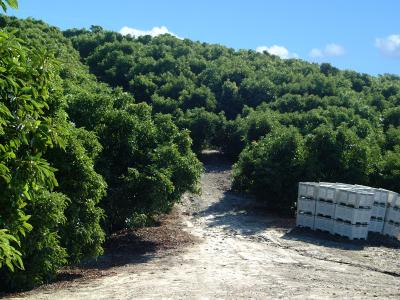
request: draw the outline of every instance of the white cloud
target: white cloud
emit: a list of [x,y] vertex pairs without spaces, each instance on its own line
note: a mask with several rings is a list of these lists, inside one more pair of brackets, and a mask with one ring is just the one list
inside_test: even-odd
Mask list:
[[400,58],[400,35],[398,35],[394,34],[384,38],[377,38],[375,41],[375,46],[380,50],[382,54],[389,57]]
[[324,56],[323,51],[317,48],[313,48],[310,52],[309,55],[314,58],[322,57]]
[[286,47],[277,45],[272,45],[271,47],[265,46],[260,46],[256,48],[256,51],[261,53],[265,51],[271,54],[279,56],[281,58],[285,59],[294,58],[298,58],[298,55],[295,53],[291,53]]
[[333,43],[331,43],[326,45],[324,49],[314,48],[309,52],[309,56],[313,58],[333,57],[337,56],[341,56],[345,54],[345,49],[343,46]]
[[178,37],[175,33],[169,31],[167,27],[166,26],[154,27],[150,30],[142,30],[125,26],[121,28],[119,32],[123,35],[130,35],[134,37],[144,36],[145,35],[149,35],[153,37],[164,34],[169,34]]
[[336,44],[333,43],[331,44],[326,45],[325,50],[324,52],[326,56],[341,56],[345,54],[345,50],[343,46]]

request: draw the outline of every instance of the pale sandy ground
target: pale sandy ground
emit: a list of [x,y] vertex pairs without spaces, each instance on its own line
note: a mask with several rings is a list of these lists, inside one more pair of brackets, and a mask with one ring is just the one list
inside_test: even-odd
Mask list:
[[200,238],[200,242],[182,251],[149,257],[149,261],[114,268],[115,275],[107,276],[82,282],[73,283],[61,289],[40,289],[27,294],[26,299],[230,299],[243,298],[266,299],[286,298],[297,299],[324,299],[328,298],[351,299],[377,298],[382,299],[400,299],[400,249],[380,246],[373,247],[366,244],[334,240],[320,234],[315,236],[310,232],[295,230],[288,226],[286,220],[267,215],[252,207],[252,201],[229,192],[231,171],[229,165],[219,164],[206,165],[207,170],[202,177],[203,196],[186,195],[180,208],[182,212],[182,222],[186,223],[185,230]]

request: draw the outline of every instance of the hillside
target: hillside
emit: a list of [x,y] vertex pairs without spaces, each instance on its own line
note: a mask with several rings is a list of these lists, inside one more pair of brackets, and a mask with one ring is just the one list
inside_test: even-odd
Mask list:
[[153,113],[170,114],[179,128],[190,130],[193,141],[193,150],[198,153],[203,149],[212,148],[220,149],[234,161],[239,159],[235,169],[235,188],[253,193],[260,199],[279,211],[291,212],[293,206],[296,184],[299,180],[347,182],[380,186],[399,191],[400,186],[397,179],[399,168],[400,82],[400,77],[388,74],[376,77],[347,70],[341,71],[328,64],[313,64],[297,59],[282,59],[267,53],[257,53],[252,50],[235,50],[218,45],[211,45],[166,35],[155,37],[145,36],[134,38],[105,30],[98,26],[94,26],[89,30],[70,29],[63,33],[80,53],[81,60],[99,80],[130,93],[137,102],[144,102],[152,106]]

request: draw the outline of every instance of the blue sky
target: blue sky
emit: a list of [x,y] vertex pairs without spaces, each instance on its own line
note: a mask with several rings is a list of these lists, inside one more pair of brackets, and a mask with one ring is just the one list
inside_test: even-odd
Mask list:
[[328,62],[342,69],[350,69],[375,75],[386,73],[400,74],[400,0],[394,0],[297,0],[248,0],[244,1],[234,0],[204,0],[198,1],[172,0],[166,1],[158,0],[138,1],[116,0],[112,1],[98,0],[65,0],[61,1],[49,0],[19,0],[20,9],[8,13],[23,18],[30,16],[43,20],[62,29],[88,27],[98,25],[110,30],[120,31],[125,26],[125,31],[140,34],[147,30],[152,34],[168,31],[180,37],[211,43],[216,43],[237,49],[253,49],[266,50],[282,57],[298,57],[307,61]]

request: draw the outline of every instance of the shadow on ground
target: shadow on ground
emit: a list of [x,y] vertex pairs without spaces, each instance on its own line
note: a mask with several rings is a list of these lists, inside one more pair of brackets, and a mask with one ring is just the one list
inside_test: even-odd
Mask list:
[[227,230],[236,232],[238,234],[245,236],[250,236],[255,235],[269,228],[276,228],[289,229],[295,224],[292,218],[282,218],[275,214],[269,213],[266,208],[258,203],[252,198],[230,191],[226,191],[220,200],[199,213],[199,215],[208,219],[207,225],[210,227],[221,227]]
[[104,246],[105,250],[104,254],[95,260],[91,260],[86,262],[81,265],[82,268],[88,268],[107,269],[118,266],[135,263],[142,263],[148,261],[156,252],[160,246],[157,242],[145,239],[147,237],[142,237],[133,231],[128,230],[124,230],[112,235],[107,241]]
[[366,247],[384,247],[394,249],[400,249],[400,241],[390,237],[377,234],[373,233],[369,233],[367,241],[361,240],[350,240],[346,238],[319,231],[314,231],[310,229],[302,228],[294,228],[288,232],[281,238],[288,240],[296,241],[300,241],[315,245],[346,250],[362,250]]
[[63,269],[58,275],[56,281],[51,284],[62,286],[72,281],[105,276],[116,273],[112,268],[132,264],[138,264],[143,263],[160,256],[196,243],[197,239],[182,229],[180,224],[176,221],[178,212],[174,209],[170,214],[159,217],[157,226],[134,229],[125,229],[112,234],[107,240],[104,246],[105,253],[96,259],[92,259],[75,266]]
[[[148,237],[141,236],[134,232],[119,232],[117,236],[111,236],[105,245],[105,254],[96,259],[92,259],[75,266],[66,267],[60,270],[54,280],[36,288],[36,290],[47,289],[59,289],[64,288],[72,284],[112,275],[117,273],[111,268],[128,264],[143,263],[153,258],[161,246],[155,241],[148,240]],[[23,297],[31,290],[23,290],[13,293],[0,293],[0,299],[4,296]]]
[[154,258],[160,247],[156,242],[147,240],[144,238],[139,236],[134,232],[118,232],[118,236],[115,236],[108,239],[104,247],[105,251],[103,255],[95,259],[91,259],[83,262],[78,265],[65,268],[60,271],[52,285],[62,286],[70,282],[82,279],[82,280],[91,279],[114,274],[112,268],[129,264],[135,264],[144,263]]

